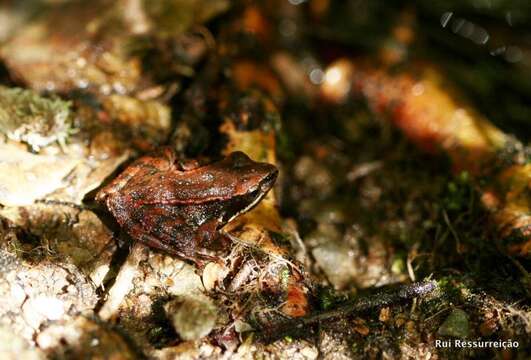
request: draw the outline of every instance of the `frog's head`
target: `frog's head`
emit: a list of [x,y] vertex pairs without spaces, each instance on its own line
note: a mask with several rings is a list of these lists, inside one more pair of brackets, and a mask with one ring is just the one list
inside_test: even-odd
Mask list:
[[271,189],[275,182],[278,175],[278,169],[272,164],[261,162],[256,162],[252,160],[243,152],[233,152],[225,159],[231,170],[232,176],[238,179],[239,189],[236,191],[241,194],[246,194],[256,192],[256,191],[266,193]]
[[242,152],[233,152],[222,161],[225,162],[226,169],[230,169],[231,177],[237,179],[237,187],[234,192],[234,197],[231,202],[233,203],[233,212],[226,221],[229,221],[238,215],[249,210],[257,204],[268,192],[273,187],[278,175],[278,169],[272,164],[261,162],[255,162]]

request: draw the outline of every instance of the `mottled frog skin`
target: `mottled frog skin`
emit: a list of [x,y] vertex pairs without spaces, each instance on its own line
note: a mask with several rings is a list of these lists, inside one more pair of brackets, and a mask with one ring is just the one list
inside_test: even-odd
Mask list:
[[276,167],[267,163],[255,162],[242,152],[233,152],[222,160],[203,166],[180,165],[173,150],[165,147],[152,154],[140,158],[129,166],[114,180],[97,193],[96,200],[104,204],[120,225],[132,238],[147,245],[196,263],[212,258],[213,250],[219,250],[218,230],[229,221],[255,206],[273,186],[278,174]]

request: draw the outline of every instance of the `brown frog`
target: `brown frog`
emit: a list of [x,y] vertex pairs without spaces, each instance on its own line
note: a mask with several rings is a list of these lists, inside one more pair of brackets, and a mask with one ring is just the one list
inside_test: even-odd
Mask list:
[[190,162],[185,165],[179,163],[174,152],[169,148],[162,148],[155,153],[142,157],[129,166],[114,180],[97,193],[96,200],[105,204],[122,228],[134,239],[147,245],[199,264],[204,260],[211,259],[212,250],[216,248],[216,240],[220,238],[218,231],[226,223],[255,206],[273,186],[278,174],[276,167],[267,163],[255,162],[242,152],[233,152],[222,160],[203,166]]

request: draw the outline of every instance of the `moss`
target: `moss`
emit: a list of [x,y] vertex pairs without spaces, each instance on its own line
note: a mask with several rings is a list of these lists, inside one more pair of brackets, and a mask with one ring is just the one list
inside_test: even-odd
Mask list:
[[70,110],[71,102],[64,101],[57,97],[46,98],[39,95],[33,91],[15,88],[0,87],[0,133],[13,140],[23,142],[27,144],[35,151],[56,142],[63,145],[72,130],[72,122]]
[[331,308],[335,302],[334,299],[334,298],[330,292],[323,292],[319,298],[320,302],[320,308],[324,309],[325,310]]
[[460,302],[463,290],[467,289],[461,278],[453,276],[446,276],[448,277],[443,277],[438,280],[437,284],[441,292],[441,298],[450,303],[456,302]]
[[446,191],[442,199],[444,208],[450,211],[459,212],[467,209],[474,200],[475,195],[475,190],[472,185],[468,172],[463,171],[447,184]]
[[333,288],[329,287],[322,287],[316,290],[319,309],[323,310],[327,310],[332,308],[338,304],[343,303],[348,298],[344,294],[340,294],[336,292]]

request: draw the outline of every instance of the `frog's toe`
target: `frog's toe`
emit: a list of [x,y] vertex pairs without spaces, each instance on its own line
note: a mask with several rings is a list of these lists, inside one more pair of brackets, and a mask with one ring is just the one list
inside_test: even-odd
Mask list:
[[194,261],[198,267],[198,268],[202,269],[209,263],[215,263],[219,265],[225,265],[225,261],[223,257],[213,254],[200,252],[202,253],[196,253]]

